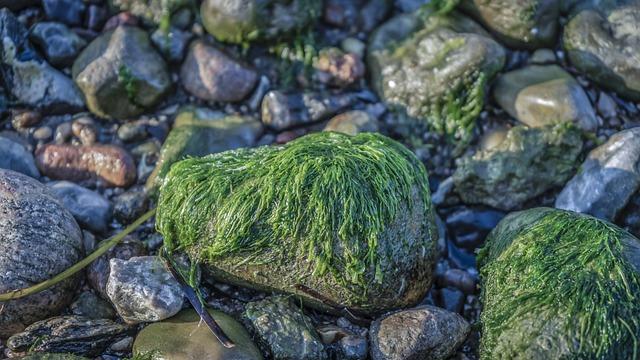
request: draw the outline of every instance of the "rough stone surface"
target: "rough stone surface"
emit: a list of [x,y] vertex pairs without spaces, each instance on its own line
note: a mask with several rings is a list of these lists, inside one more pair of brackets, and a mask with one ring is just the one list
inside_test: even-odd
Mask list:
[[640,128],[633,128],[615,134],[604,144],[591,151],[582,165],[579,172],[568,182],[557,198],[555,204],[555,208],[570,210],[587,214],[613,221],[640,186]]
[[125,238],[123,241],[115,246],[106,253],[91,263],[87,269],[87,279],[92,288],[97,291],[99,295],[108,300],[108,297],[106,291],[107,282],[110,274],[110,260],[115,258],[123,260],[127,260],[133,257],[137,257],[147,255],[146,247],[141,242],[131,238]]
[[99,181],[108,186],[127,187],[136,181],[136,168],[134,160],[127,151],[117,146],[111,145],[78,146],[66,145],[48,144],[36,150],[36,164],[43,174],[53,179],[74,181],[72,182],[85,181],[93,183]]
[[289,359],[294,360],[315,360],[328,359],[324,347],[310,319],[297,307],[291,303],[290,297],[284,296],[277,296],[254,302],[248,303],[244,314],[256,331],[260,340],[269,351],[273,359],[282,360]]
[[64,205],[71,213],[79,224],[94,232],[102,232],[106,231],[111,215],[111,206],[108,200],[99,194],[83,187],[68,181],[61,181],[57,182],[52,182],[47,184],[52,192]]
[[129,329],[126,325],[118,324],[111,320],[103,319],[95,320],[79,316],[72,315],[56,317],[34,323],[21,332],[10,337],[7,341],[7,346],[13,351],[27,351],[61,353],[68,353],[93,357],[99,354],[112,342],[119,337],[123,337]]
[[39,178],[40,176],[38,169],[36,168],[33,155],[22,146],[22,145],[7,138],[0,136],[0,154],[3,154],[0,158],[0,168],[16,171],[35,178]]
[[30,37],[32,41],[41,48],[47,59],[52,65],[61,67],[70,65],[78,54],[87,44],[87,42],[63,24],[52,22],[39,22],[32,28]]
[[222,312],[214,310],[208,310],[212,316],[231,340],[237,345],[233,348],[228,349],[222,346],[207,327],[202,324],[199,316],[192,310],[185,310],[170,319],[151,324],[143,329],[136,338],[133,347],[134,356],[151,352],[158,352],[154,355],[153,360],[169,359],[174,360],[262,360],[262,355],[243,326],[231,317]]
[[470,331],[470,326],[467,321],[458,314],[439,308],[431,306],[422,306],[416,308],[390,313],[372,323],[370,330],[371,344],[371,354],[373,360],[443,360],[452,355],[455,351],[465,340]]
[[[50,278],[76,263],[84,254],[82,235],[78,226],[73,217],[64,207],[45,187],[31,177],[12,171],[0,169],[0,293],[27,287]],[[2,303],[2,312],[0,312],[0,337],[5,337],[22,330],[27,325],[57,313],[70,303],[78,278],[72,277],[49,289],[22,299]]]
[[582,129],[588,131],[596,131],[598,124],[595,112],[587,95],[580,85],[572,76],[557,65],[541,66],[533,65],[510,72],[500,76],[496,81],[493,88],[493,94],[498,104],[512,116],[530,127],[538,127],[565,121],[573,122]]
[[569,124],[559,124],[542,128],[529,128],[522,126],[517,126],[511,129],[504,140],[498,145],[488,150],[482,150],[473,155],[462,158],[453,176],[456,190],[466,204],[484,204],[503,210],[509,210],[519,207],[526,201],[554,187],[563,185],[574,173],[577,158],[583,146],[580,132]]
[[94,293],[89,291],[86,291],[81,293],[75,301],[71,304],[70,309],[73,314],[79,316],[83,316],[92,319],[114,319],[116,316],[116,312],[108,301],[104,300]]
[[174,279],[169,271],[164,267],[163,260],[154,256],[146,256],[142,257],[134,257],[127,260],[110,259],[110,272],[107,284],[106,291],[109,298],[114,305],[118,313],[126,322],[131,323],[158,321],[168,318],[178,313],[182,309],[184,295],[179,283]]
[[212,101],[230,102],[239,101],[246,97],[253,89],[257,81],[258,77],[255,71],[233,59],[228,55],[211,45],[207,44],[203,41],[195,41],[191,46],[188,54],[182,66],[180,74],[182,84],[188,92],[202,99]]
[[366,112],[357,110],[356,110],[343,113],[332,118],[327,124],[324,129],[324,131],[332,131],[341,132],[350,135],[355,135],[362,132],[378,132],[380,127],[378,120]]
[[171,80],[165,62],[152,46],[146,32],[138,28],[130,26],[119,26],[114,30],[105,32],[91,42],[76,59],[72,69],[72,75],[77,85],[84,93],[88,108],[97,115],[108,118],[127,119],[137,116],[158,103],[171,87]]

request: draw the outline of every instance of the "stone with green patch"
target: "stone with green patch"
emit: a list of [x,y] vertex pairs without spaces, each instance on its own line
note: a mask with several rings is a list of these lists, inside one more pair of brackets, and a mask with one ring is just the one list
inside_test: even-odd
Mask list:
[[414,154],[397,142],[376,133],[363,133],[353,137],[333,132],[322,132],[305,136],[281,146],[241,149],[181,161],[171,168],[161,188],[156,226],[165,239],[165,247],[170,253],[182,250],[189,254],[194,263],[206,265],[211,276],[218,280],[261,290],[295,294],[308,304],[327,311],[341,311],[346,307],[353,312],[380,313],[390,309],[414,305],[422,299],[432,282],[432,269],[436,255],[434,242],[437,236],[426,171]]
[[444,15],[427,11],[401,15],[391,19],[376,30],[370,38],[368,50],[368,62],[373,87],[380,96],[391,108],[428,123],[436,132],[447,135],[462,143],[469,142],[476,119],[483,107],[487,82],[502,68],[505,60],[505,52],[501,45],[490,38],[482,28],[471,20],[456,12]]
[[121,11],[127,11],[134,15],[139,17],[152,24],[164,26],[168,28],[173,13],[180,9],[193,5],[193,0],[109,0],[109,3],[112,8]]
[[640,320],[637,315],[640,309],[636,296],[640,291],[640,241],[611,223],[577,213],[547,208],[536,208],[508,215],[490,234],[478,258],[482,282],[483,311],[481,315],[482,333],[480,352],[480,359],[636,359],[640,332]]
[[453,176],[456,191],[466,204],[482,204],[505,210],[511,210],[523,205],[527,201],[555,187],[561,186],[573,175],[583,143],[581,132],[569,122],[537,128],[529,128],[521,125],[511,128],[503,141],[488,150],[481,150],[470,156],[462,158]]

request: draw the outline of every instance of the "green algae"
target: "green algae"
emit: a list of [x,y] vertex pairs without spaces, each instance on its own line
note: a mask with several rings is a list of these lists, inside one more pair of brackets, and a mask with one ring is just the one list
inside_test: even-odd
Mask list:
[[508,216],[490,235],[478,258],[481,267],[483,311],[481,317],[482,326],[481,359],[507,358],[566,359],[637,359],[638,337],[640,333],[640,303],[636,297],[640,292],[639,254],[640,246],[639,241],[613,224],[573,212],[550,209],[534,209]]
[[424,208],[424,222],[428,221],[431,207],[426,170],[418,159],[401,144],[377,133],[364,133],[353,137],[333,132],[324,132],[305,136],[282,146],[234,150],[179,162],[172,167],[161,188],[156,223],[158,231],[164,235],[166,248],[169,253],[186,249],[195,261],[214,263],[217,258],[242,253],[248,263],[281,259],[283,254],[294,254],[307,258],[313,269],[313,276],[332,275],[339,283],[359,285],[366,289],[364,276],[368,268],[376,269],[375,282],[382,282],[381,260],[377,254],[379,237],[405,204],[411,204],[417,190]]

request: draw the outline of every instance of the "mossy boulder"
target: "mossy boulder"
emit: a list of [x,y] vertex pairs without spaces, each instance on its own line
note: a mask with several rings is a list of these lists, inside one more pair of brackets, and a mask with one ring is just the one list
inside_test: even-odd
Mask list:
[[258,137],[262,132],[262,126],[260,122],[252,118],[247,117],[231,116],[206,108],[189,106],[185,106],[177,114],[173,128],[164,142],[155,168],[148,180],[146,186],[148,191],[155,193],[158,187],[174,163],[189,156],[202,156],[238,148],[253,146]]
[[345,307],[354,312],[377,313],[418,303],[431,285],[437,236],[426,171],[418,159],[401,144],[376,133],[364,133],[353,137],[335,132],[323,132],[305,136],[282,146],[243,149],[183,160],[172,167],[161,188],[158,206],[157,229],[164,237],[168,253],[183,250],[189,254],[193,263],[206,265],[211,276],[218,280],[256,289],[297,295],[309,305],[328,311],[342,311]]
[[512,47],[528,49],[543,47],[553,47],[556,41],[559,27],[560,0],[523,0],[519,1],[507,0],[461,0],[461,9],[467,12],[480,22],[484,24],[503,42]]
[[368,61],[372,85],[381,98],[393,109],[406,113],[411,117],[427,122],[438,133],[450,135],[459,139],[468,140],[476,119],[483,107],[487,82],[503,67],[505,59],[505,50],[487,34],[481,27],[471,20],[456,12],[446,15],[439,15],[432,13],[417,12],[397,16],[380,26],[371,36],[368,49]]
[[638,26],[640,22],[640,0],[632,4],[610,8],[589,8],[579,12],[566,25],[564,35],[564,46],[571,63],[593,81],[603,87],[614,91],[623,97],[636,101],[640,101],[640,56],[640,32]]
[[503,219],[488,237],[478,259],[481,274],[483,311],[481,315],[482,331],[480,359],[630,359],[637,358],[637,340],[640,335],[640,305],[636,297],[640,292],[640,241],[611,223],[577,213],[547,208],[537,208],[511,214]]
[[527,201],[555,187],[561,186],[573,175],[583,143],[581,132],[569,122],[537,128],[529,128],[521,125],[511,128],[500,144],[486,150],[482,150],[461,159],[453,176],[456,191],[465,203],[486,205],[503,210],[511,210],[521,206]]
[[218,40],[233,43],[240,43],[262,39],[274,39],[280,37],[287,37],[308,25],[319,17],[322,7],[322,0],[239,0],[235,1],[221,0],[203,0],[201,7],[201,15],[203,24],[206,30]]

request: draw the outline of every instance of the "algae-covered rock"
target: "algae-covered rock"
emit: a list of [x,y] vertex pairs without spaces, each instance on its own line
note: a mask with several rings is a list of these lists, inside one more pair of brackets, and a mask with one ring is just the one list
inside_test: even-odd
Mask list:
[[436,233],[426,171],[418,159],[399,143],[376,133],[365,133],[352,137],[340,133],[322,132],[305,136],[281,146],[242,149],[181,161],[171,168],[161,188],[158,206],[157,229],[163,234],[167,251],[185,250],[194,262],[207,265],[212,276],[218,280],[256,289],[296,294],[310,305],[326,310],[340,310],[345,307],[357,312],[378,313],[394,308],[413,305],[420,301],[432,283]]
[[397,110],[406,111],[409,116],[424,120],[440,133],[454,136],[459,139],[467,140],[475,124],[475,119],[483,108],[486,84],[503,66],[505,59],[505,50],[485,33],[483,29],[471,20],[455,12],[448,16],[418,13],[397,16],[382,25],[371,36],[368,49],[368,60],[373,88],[386,103]]
[[206,30],[217,39],[225,42],[238,43],[260,39],[272,39],[284,36],[289,36],[317,19],[321,12],[322,0],[239,0],[235,1],[221,0],[204,0],[201,6],[201,15],[203,24]]
[[505,138],[499,145],[486,150],[482,150],[461,160],[453,176],[456,191],[466,204],[483,204],[504,210],[509,210],[519,207],[526,201],[533,198],[554,187],[563,185],[572,176],[583,144],[580,131],[570,124],[566,123],[537,128],[518,126],[510,129]]
[[575,67],[601,86],[616,92],[621,96],[634,100],[640,100],[640,58],[638,54],[640,50],[640,0],[630,5],[616,7],[612,9],[589,8],[580,12],[569,21],[565,28],[564,39],[564,44],[569,58]]
[[177,161],[189,156],[202,156],[238,148],[253,146],[258,137],[262,132],[262,126],[258,121],[248,117],[229,116],[206,108],[200,108],[187,106],[181,109],[176,117],[174,126],[163,145],[155,168],[147,182],[147,189],[154,193],[172,165]]
[[611,223],[573,212],[544,208],[537,208],[508,215],[490,234],[478,260],[481,274],[483,311],[481,315],[482,331],[480,359],[529,359],[533,360],[578,359],[632,359],[636,357],[637,339],[640,334],[639,303],[636,297],[640,290],[640,241]]
[[208,327],[203,324],[198,314],[192,310],[184,310],[172,318],[146,326],[138,335],[133,345],[133,354],[142,358],[151,358],[151,360],[262,360],[262,356],[244,327],[230,316],[222,312],[214,310],[208,310],[211,315],[229,338],[234,342],[235,346],[230,349],[223,346],[215,337]]
[[560,0],[526,0],[522,1],[504,0],[463,0],[460,7],[487,26],[501,41],[510,46],[520,48],[535,48],[554,45],[557,38],[560,4]]

